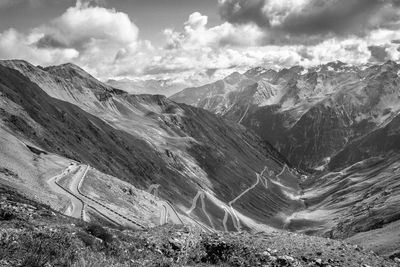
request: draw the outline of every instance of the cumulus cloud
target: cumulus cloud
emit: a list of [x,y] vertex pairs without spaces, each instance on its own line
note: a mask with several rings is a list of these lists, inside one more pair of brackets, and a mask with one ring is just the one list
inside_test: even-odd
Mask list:
[[[18,58],[27,60],[35,64],[46,65],[74,62],[87,70],[100,79],[117,78],[169,79],[180,83],[185,82],[188,86],[199,85],[222,78],[234,71],[245,72],[249,67],[260,66],[275,68],[289,67],[295,65],[311,66],[338,60],[353,64],[363,64],[369,62],[378,62],[388,59],[399,60],[400,32],[396,26],[399,1],[379,0],[363,0],[364,6],[360,5],[360,0],[219,0],[220,13],[226,21],[217,26],[209,26],[208,17],[198,12],[191,13],[180,29],[164,29],[165,45],[155,46],[148,41],[140,39],[138,28],[125,13],[104,7],[104,1],[80,0],[74,6],[69,8],[60,16],[43,25],[33,28],[26,34],[10,29],[0,34],[0,58]],[[361,27],[360,21],[366,21],[365,26]],[[353,18],[348,18],[349,12],[353,14]]]
[[261,27],[270,27],[270,20],[268,16],[265,11],[266,1],[264,0],[240,1],[238,0],[219,0],[219,11],[222,18],[231,23],[244,23],[253,22]]
[[98,0],[78,0],[75,6],[68,8],[61,16],[56,18],[44,25],[34,28],[27,34],[23,34],[11,29],[0,34],[0,56],[3,58],[22,58],[31,61],[35,64],[42,64],[42,65],[62,63],[66,61],[71,61],[84,66],[96,75],[102,75],[106,65],[113,64],[117,55],[127,51],[133,51],[141,44],[138,40],[138,29],[135,24],[131,21],[127,14],[103,7],[99,6],[102,2]]
[[258,28],[252,25],[241,25],[237,26],[229,23],[225,23],[211,28],[207,28],[208,17],[196,12],[189,16],[189,19],[185,22],[184,31],[182,32],[178,32],[171,29],[166,29],[163,34],[166,36],[167,48],[171,49],[176,48],[181,48],[183,47],[188,49],[192,48],[195,49],[203,47],[243,46],[251,46],[259,44],[264,37],[264,33]]
[[[383,27],[392,28],[397,26],[400,19],[398,8],[400,1],[396,0],[290,0],[286,1],[276,0],[219,0],[219,12],[222,18],[229,22],[237,24],[254,24],[265,30],[270,36],[267,41],[275,40],[278,38],[283,42],[287,41],[294,42],[307,42],[310,36],[319,36],[318,42],[327,35],[337,35],[341,36],[346,35],[355,35],[364,36],[371,30]],[[289,35],[293,38],[286,39],[284,37]]]
[[135,42],[138,36],[138,28],[133,24],[125,13],[115,11],[114,9],[108,9],[101,7],[90,7],[88,2],[84,2],[78,1],[77,5],[68,9],[62,16],[53,20],[50,24],[37,29],[37,32],[42,32],[45,38],[51,38],[59,43],[69,47],[82,48],[94,41],[98,42],[105,41],[112,43],[123,45],[128,45]]
[[37,41],[37,37],[33,34],[26,36],[20,33],[14,29],[10,29],[0,34],[0,58],[7,59],[12,59],[16,58],[23,59],[39,64],[45,64],[60,63],[73,60],[78,57],[79,53],[77,50],[68,48],[62,49],[57,48],[49,50],[47,49],[41,49],[33,44]]

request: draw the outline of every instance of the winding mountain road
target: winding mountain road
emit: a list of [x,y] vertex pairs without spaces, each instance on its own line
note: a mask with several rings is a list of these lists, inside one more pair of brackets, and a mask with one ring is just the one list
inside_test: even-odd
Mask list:
[[[90,167],[86,165],[79,165],[73,164],[67,168],[60,174],[48,180],[48,183],[52,191],[65,196],[69,198],[71,202],[71,206],[67,210],[65,214],[72,217],[81,219],[85,221],[89,221],[85,208],[87,207],[108,221],[119,226],[126,225],[140,229],[146,228],[136,221],[123,215],[116,211],[108,207],[104,204],[83,193],[80,189],[88,171],[89,171]],[[60,179],[73,173],[67,188],[59,183]]]
[[[184,224],[183,220],[182,220],[172,204],[168,201],[160,200],[159,203],[161,205],[160,210],[160,226],[166,224],[169,219],[172,223],[177,224]],[[149,193],[155,196],[155,197],[159,197],[159,188],[162,186],[158,184],[152,184],[154,185],[150,185],[147,191]]]
[[160,225],[163,225],[167,223],[168,219],[168,211],[165,205],[162,205],[160,209]]
[[277,175],[276,176],[277,181],[280,182],[281,178],[280,176],[286,171],[284,170],[288,170],[290,173],[290,171],[289,167],[285,164],[281,172]]
[[265,167],[263,171],[259,174],[256,174],[257,178],[256,183],[254,184],[250,187],[244,191],[238,196],[233,200],[228,203],[229,206],[231,206],[238,200],[246,194],[251,190],[255,188],[260,182],[261,181],[261,177],[267,169],[267,167]]
[[[267,190],[268,186],[268,179],[263,177],[264,173],[269,169],[265,167],[262,172],[256,175],[257,179],[255,183],[248,188],[244,190],[241,194],[227,204],[227,207],[222,206],[224,212],[224,216],[222,222],[225,231],[228,232],[227,221],[231,215],[233,224],[237,231],[241,230],[240,220],[236,213],[236,212],[232,205],[250,191],[256,187],[260,182]],[[190,214],[194,211],[197,206],[198,201],[200,197],[202,208],[202,210],[209,222],[212,227],[211,229],[215,229],[211,216],[207,212],[205,201],[205,197],[207,193],[203,191],[198,191],[195,197],[193,198],[191,207],[186,213],[190,218]],[[212,231],[214,230],[206,229],[208,231]]]
[[227,222],[229,217],[229,214],[225,207],[223,208],[225,213],[224,214],[223,223],[224,231],[227,232],[228,232]]
[[200,198],[202,209],[202,210],[204,214],[207,218],[213,230],[215,227],[211,218],[206,209],[205,200],[205,192],[201,191],[198,191],[198,192],[192,201],[192,205],[190,209],[186,212],[189,217],[192,212],[193,212],[197,205],[198,199]]
[[[262,181],[263,177],[262,177],[267,169],[269,168],[265,167],[262,172],[258,174],[258,172],[256,175],[257,179],[255,183],[251,186],[245,190],[238,196],[234,199],[228,203],[228,205],[231,211],[231,215],[233,219],[234,226],[238,232],[239,231],[241,230],[240,220],[237,215],[233,207],[233,204],[236,202],[246,194],[257,186],[260,182],[265,186],[267,186],[267,181],[265,185]],[[225,212],[227,212],[226,209]]]
[[57,194],[66,196],[70,201],[71,205],[64,211],[65,215],[79,219],[85,219],[83,215],[84,211],[84,202],[70,191],[62,186],[60,185],[58,181],[65,176],[72,173],[80,167],[74,164],[75,165],[71,165],[67,168],[60,174],[53,177],[47,181],[49,186],[52,191],[57,193]]

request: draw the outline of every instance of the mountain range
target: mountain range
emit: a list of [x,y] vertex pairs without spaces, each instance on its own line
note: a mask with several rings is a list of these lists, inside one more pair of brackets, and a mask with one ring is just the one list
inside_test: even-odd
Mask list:
[[314,169],[321,170],[329,165],[331,169],[337,167],[335,163],[340,160],[348,165],[377,154],[364,154],[360,151],[345,159],[340,152],[355,142],[380,129],[387,127],[399,115],[400,107],[399,103],[400,93],[398,89],[400,65],[390,60],[386,64],[356,67],[340,62],[333,62],[308,69],[298,66],[277,71],[260,67],[252,69],[243,74],[234,73],[222,80],[197,88],[189,88],[170,97],[171,100],[203,108],[230,120],[235,121],[253,130],[264,140],[268,140],[276,148],[295,166],[310,170]]
[[141,229],[168,223],[189,225],[210,233],[221,231],[229,232],[270,233],[292,231],[297,233],[345,240],[393,258],[399,253],[400,237],[392,234],[400,225],[399,196],[400,146],[398,142],[400,65],[391,61],[384,64],[358,67],[336,62],[307,69],[297,66],[279,71],[257,67],[243,74],[234,73],[222,80],[197,88],[189,88],[170,96],[129,93],[109,83],[101,82],[74,64],[42,67],[18,60],[0,61],[0,182],[33,200],[48,205],[58,212],[87,221]]
[[[182,104],[177,104],[160,95],[131,95],[106,85],[96,80],[77,66],[69,64],[42,69],[21,61],[3,61],[1,69],[2,97],[8,104],[2,108],[2,118],[5,129],[23,137],[24,142],[30,142],[47,152],[57,154],[69,159],[85,163],[106,174],[112,175],[130,183],[139,189],[146,190],[153,185],[160,187],[159,195],[173,204],[182,216],[195,219],[201,223],[219,230],[240,228],[260,230],[270,226],[281,227],[285,216],[295,211],[301,205],[284,194],[285,186],[277,184],[273,193],[278,195],[284,205],[279,205],[267,195],[270,190],[260,184],[257,189],[259,194],[249,195],[235,205],[229,203],[254,184],[265,168],[272,172],[278,173],[285,168],[286,161],[269,143],[261,141],[256,135],[239,125],[222,119],[207,111]],[[293,190],[298,190],[297,179],[298,173],[287,171],[281,175],[293,183]],[[271,206],[272,211],[263,209],[258,203],[265,203]],[[262,218],[271,218],[268,224],[259,223]],[[230,222],[222,223],[226,215]],[[199,192],[202,197],[197,203]]]

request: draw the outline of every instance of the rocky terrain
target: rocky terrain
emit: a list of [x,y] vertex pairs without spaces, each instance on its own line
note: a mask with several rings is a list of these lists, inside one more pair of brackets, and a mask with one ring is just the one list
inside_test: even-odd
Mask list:
[[[182,104],[177,104],[161,96],[131,95],[103,84],[76,66],[69,64],[42,69],[21,61],[4,61],[0,67],[0,90],[2,94],[2,127],[23,146],[32,143],[44,153],[57,155],[89,165],[100,172],[121,179],[142,190],[157,186],[159,197],[173,204],[180,215],[211,229],[220,230],[268,230],[272,227],[282,228],[286,218],[302,206],[302,202],[290,196],[299,192],[298,180],[299,174],[294,170],[286,167],[287,161],[271,145],[260,140],[255,134],[243,127],[218,117],[207,111]],[[22,164],[9,169],[17,173],[25,168]],[[55,176],[45,173],[46,179]],[[117,205],[116,199],[110,205]],[[257,194],[248,193],[253,189]],[[2,179],[10,180],[8,176]]]
[[0,213],[0,266],[146,266],[389,266],[398,266],[399,259],[385,259],[361,247],[329,239],[310,237],[297,234],[275,232],[271,233],[259,233],[251,235],[245,232],[235,233],[222,233],[208,234],[189,227],[167,225],[149,230],[135,231],[104,227],[93,223],[89,224],[60,214],[52,210],[47,206],[41,205],[23,197],[16,192],[7,187],[1,186]]
[[315,235],[344,239],[366,246],[387,256],[398,255],[399,236],[397,235],[399,217],[397,205],[400,196],[397,170],[399,162],[398,153],[398,131],[399,65],[395,62],[389,61],[381,65],[361,66],[351,66],[338,61],[308,69],[297,67],[278,71],[261,68],[254,68],[243,74],[235,73],[218,82],[198,88],[189,88],[171,97],[174,101],[186,103],[207,109],[228,119],[245,125],[273,144],[293,165],[309,172],[301,184],[302,191],[298,198],[304,201],[304,206],[287,219],[285,229]]
[[[5,266],[15,266],[27,260],[46,261],[52,265],[83,266],[136,266],[197,266],[221,265],[231,266],[395,266],[399,254],[400,236],[393,234],[398,233],[400,216],[398,206],[400,190],[397,172],[400,167],[397,140],[397,73],[399,66],[393,62],[366,68],[353,67],[338,62],[307,70],[297,67],[279,71],[256,68],[244,74],[235,73],[214,84],[185,90],[169,99],[160,95],[133,95],[99,81],[76,65],[70,64],[41,68],[24,61],[0,61],[0,183],[8,197],[2,199],[4,238],[0,259]],[[39,254],[25,246],[15,250],[16,245],[43,235],[45,244],[59,239],[61,230],[68,234],[59,241],[72,249],[59,256],[63,264],[53,258],[27,259],[24,255]],[[15,197],[38,208],[29,208],[9,200]],[[46,209],[48,217],[33,214]],[[26,221],[28,217],[37,220],[31,224]],[[62,252],[43,250],[45,254]]]
[[[204,108],[231,120],[238,122],[252,129],[265,140],[269,141],[275,147],[294,165],[306,169],[319,169],[324,168],[331,158],[345,148],[349,143],[385,126],[397,116],[400,109],[398,100],[400,95],[398,90],[400,65],[389,60],[386,64],[360,67],[351,66],[341,62],[334,62],[308,69],[301,67],[294,67],[277,71],[261,68],[255,68],[243,74],[235,73],[221,81],[198,88],[190,88],[172,96],[171,100]],[[355,163],[358,158],[347,164]]]

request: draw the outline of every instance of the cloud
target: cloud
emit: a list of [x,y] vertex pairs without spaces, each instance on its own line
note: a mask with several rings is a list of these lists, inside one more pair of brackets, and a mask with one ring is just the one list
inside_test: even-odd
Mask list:
[[46,35],[39,39],[35,45],[39,48],[66,48],[68,47],[67,44],[63,43],[62,42],[57,40],[51,36],[50,35]]
[[11,29],[0,34],[0,56],[3,58],[20,58],[25,59],[33,63],[42,65],[64,63],[67,61],[72,61],[92,71],[94,75],[103,76],[107,71],[107,66],[112,65],[115,61],[116,55],[129,51],[133,51],[143,43],[138,40],[138,28],[130,19],[127,14],[103,7],[97,5],[105,2],[103,1],[88,1],[78,0],[75,6],[69,8],[60,16],[54,19],[48,23],[32,29],[27,34],[23,34],[13,29]]
[[374,46],[368,46],[368,48],[371,53],[371,57],[370,61],[375,62],[383,62],[389,59],[389,54],[387,50],[387,47],[383,46],[376,46],[372,45]]
[[86,8],[90,6],[92,3],[95,6],[105,6],[106,4],[106,0],[77,0],[76,5],[76,6],[80,8],[84,7]]
[[[183,32],[178,32],[171,29],[166,29],[164,32],[168,49],[180,48],[193,49],[197,49],[203,47],[211,47],[215,48],[229,46],[251,46],[258,45],[264,37],[264,33],[260,29],[253,25],[234,25],[230,23],[225,23],[211,28],[207,28],[208,17],[196,12],[191,14],[185,24]],[[246,39],[242,37],[246,35]]]
[[381,22],[379,18],[377,18],[377,13],[384,7],[384,2],[379,0],[357,0],[327,1],[313,0],[308,3],[301,11],[290,13],[285,19],[279,27],[284,31],[296,34],[323,34],[331,32],[338,34],[354,33],[361,34],[367,28],[377,26],[373,24],[378,23],[377,19]]
[[219,12],[222,18],[231,23],[238,23],[242,24],[244,23],[253,22],[261,27],[270,27],[270,20],[265,12],[264,8],[266,7],[266,0],[239,1],[241,0],[219,0]]
[[90,1],[83,2],[79,0],[75,7],[71,7],[61,16],[55,19],[48,25],[41,27],[37,31],[45,34],[44,38],[51,39],[56,41],[69,47],[79,48],[83,48],[92,42],[96,42],[107,41],[107,42],[122,45],[128,45],[137,41],[138,35],[138,28],[133,24],[125,13],[115,11],[114,9],[108,9],[101,7],[96,7],[89,6]]
[[322,40],[327,37],[356,35],[364,36],[372,30],[380,28],[395,28],[398,24],[400,17],[398,7],[400,1],[396,0],[289,0],[285,1],[279,0],[219,0],[219,12],[222,18],[230,23],[239,24],[254,24],[258,26],[268,33],[269,37],[265,40],[270,43],[274,40],[282,42],[301,43],[308,42],[311,35],[317,42]]
[[[220,10],[227,21],[215,26],[209,26],[208,17],[198,12],[193,12],[183,24],[181,29],[164,29],[165,45],[155,46],[147,40],[140,39],[139,30],[127,14],[104,6],[105,2],[89,0],[80,0],[61,15],[45,24],[33,28],[27,33],[21,33],[14,29],[10,29],[0,34],[0,58],[18,58],[28,60],[34,64],[53,65],[68,62],[76,63],[100,79],[118,78],[166,79],[193,86],[200,85],[225,76],[235,71],[244,72],[250,67],[261,66],[275,68],[289,67],[295,65],[312,66],[338,60],[352,64],[361,64],[389,59],[400,60],[399,42],[400,32],[396,26],[399,2],[382,0],[378,3],[374,0],[364,0],[365,6],[356,7],[360,2],[356,0],[348,0],[347,4],[340,0],[219,0]],[[364,20],[370,23],[362,27],[357,22]],[[354,17],[348,18],[347,10],[352,10]],[[317,25],[323,17],[327,18],[325,24]],[[337,25],[333,25],[334,18],[341,18]]]
[[78,57],[79,53],[77,50],[68,48],[60,49],[59,48],[48,50],[50,49],[42,49],[38,48],[35,44],[37,41],[37,36],[33,34],[26,36],[20,33],[14,29],[10,29],[0,34],[0,58],[5,59],[24,59],[33,62],[37,64],[47,64],[60,63],[70,61]]

